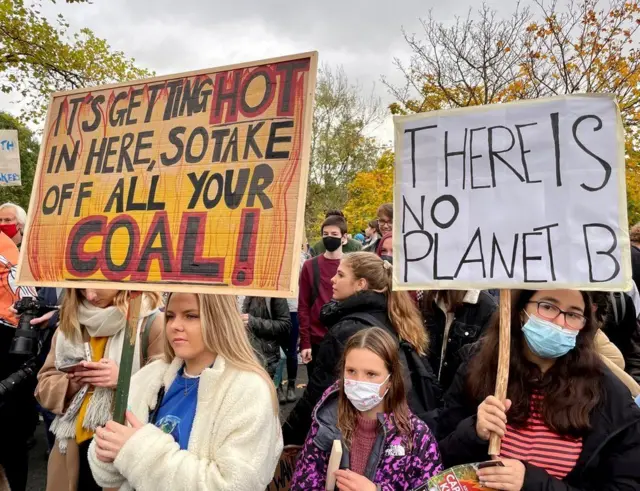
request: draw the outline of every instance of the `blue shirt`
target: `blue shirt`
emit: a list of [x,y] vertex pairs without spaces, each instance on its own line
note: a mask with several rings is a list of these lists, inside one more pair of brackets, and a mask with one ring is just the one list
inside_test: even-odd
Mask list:
[[175,441],[179,444],[181,449],[186,450],[188,446],[189,439],[192,428],[196,410],[199,378],[185,378],[182,367],[178,373],[176,378],[164,396],[156,416],[156,421],[155,425],[161,429],[166,433],[172,435]]

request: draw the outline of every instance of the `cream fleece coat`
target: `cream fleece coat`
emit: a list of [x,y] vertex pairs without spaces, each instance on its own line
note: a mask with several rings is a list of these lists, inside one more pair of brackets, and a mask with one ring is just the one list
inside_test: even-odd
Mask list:
[[[96,481],[100,486],[128,491],[254,491],[266,489],[274,474],[283,446],[279,418],[274,412],[268,382],[257,374],[239,370],[229,365],[222,357],[218,356],[213,367],[203,370],[199,383],[196,412],[187,450],[181,450],[171,435],[166,434],[152,424],[147,424],[135,433],[122,448],[113,464],[107,464],[98,460],[95,453],[95,440],[91,443],[88,454],[90,466]],[[150,408],[155,408],[161,386],[168,390],[184,361],[176,358],[170,365],[163,361],[156,361],[140,370],[132,379],[129,400],[130,408],[140,421],[148,422]]]

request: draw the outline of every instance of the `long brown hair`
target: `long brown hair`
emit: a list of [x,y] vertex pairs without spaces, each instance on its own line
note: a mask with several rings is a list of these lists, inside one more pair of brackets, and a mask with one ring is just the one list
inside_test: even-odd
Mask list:
[[[59,328],[66,337],[77,340],[82,338],[82,330],[78,318],[78,308],[80,303],[85,299],[81,289],[70,288],[65,290],[60,309],[60,315]],[[115,295],[112,305],[118,308],[126,316],[131,292],[122,290]],[[162,298],[160,294],[156,292],[143,292],[144,300],[151,311],[157,308],[162,304]]]
[[436,299],[440,299],[446,307],[448,312],[454,312],[463,305],[464,298],[467,292],[466,290],[428,290],[424,295],[421,302],[421,309],[424,314],[433,314],[435,305]]
[[[238,308],[237,297],[230,295],[194,294],[198,299],[203,340],[206,350],[220,356],[229,364],[240,370],[254,372],[263,378],[270,389],[273,410],[277,417],[279,410],[279,405],[274,385],[271,379],[258,360],[250,343],[247,330],[242,321]],[[166,334],[166,318],[165,316],[164,343],[164,358],[167,363],[171,363],[176,356],[174,351],[170,344]],[[172,294],[167,298],[167,305],[169,304]]]
[[382,359],[390,374],[389,381],[389,389],[383,400],[385,414],[393,414],[394,424],[401,435],[410,436],[412,429],[402,373],[402,367],[399,356],[399,346],[397,341],[382,328],[373,327],[358,332],[348,340],[339,366],[340,370],[338,414],[338,426],[348,447],[350,447],[354,431],[356,427],[358,411],[349,401],[344,392],[344,377],[346,358],[350,351],[354,349],[367,349]]
[[341,263],[350,268],[356,279],[365,279],[368,285],[368,289],[379,292],[384,293],[387,299],[387,312],[392,325],[397,334],[411,345],[418,354],[423,355],[427,352],[429,341],[427,333],[422,322],[421,316],[415,304],[407,292],[403,291],[392,291],[392,269],[390,264],[385,262],[375,254],[368,252],[354,252],[344,256]]
[[[546,424],[557,433],[580,437],[590,427],[589,416],[601,399],[601,385],[602,365],[594,346],[594,337],[597,329],[592,310],[592,301],[587,293],[581,291],[585,306],[586,324],[578,335],[575,348],[556,360],[553,366],[543,374],[537,366],[523,356],[526,341],[522,332],[523,322],[523,312],[536,291],[514,290],[512,294],[510,363],[507,396],[513,403],[508,413],[509,424],[523,427],[529,417],[531,396],[535,390],[543,395],[542,405],[539,409]],[[499,316],[495,316],[493,321],[481,343],[480,351],[470,361],[466,381],[469,392],[478,403],[494,392],[497,371],[499,327]]]

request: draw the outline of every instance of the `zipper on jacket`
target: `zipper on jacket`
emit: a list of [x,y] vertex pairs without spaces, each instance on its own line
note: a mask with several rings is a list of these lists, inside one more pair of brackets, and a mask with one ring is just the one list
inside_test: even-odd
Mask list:
[[383,421],[382,423],[383,437],[382,441],[383,443],[379,453],[378,454],[378,458],[375,465],[372,470],[373,474],[372,476],[364,476],[366,477],[373,483],[375,476],[383,454],[385,445],[387,438],[387,430],[386,423]]

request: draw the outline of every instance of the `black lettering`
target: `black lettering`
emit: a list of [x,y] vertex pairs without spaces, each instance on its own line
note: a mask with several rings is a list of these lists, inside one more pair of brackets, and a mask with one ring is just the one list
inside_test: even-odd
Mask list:
[[[617,277],[621,270],[620,264],[616,258],[611,254],[617,249],[618,243],[615,231],[608,225],[597,223],[583,224],[583,234],[589,269],[589,281],[592,283],[601,283],[610,281]],[[605,251],[595,251],[595,256],[605,256],[609,258],[613,261],[614,269],[613,273],[608,277],[604,279],[596,279],[594,275],[594,267],[591,248],[589,243],[588,232],[589,228],[600,228],[609,232],[612,238],[612,244],[610,248]]]
[[176,154],[172,157],[168,157],[166,152],[160,153],[161,161],[162,165],[168,166],[173,165],[179,162],[182,158],[183,153],[184,149],[184,144],[180,137],[180,136],[185,134],[186,128],[187,127],[181,126],[174,128],[170,130],[168,137],[170,143],[174,145],[176,149]]
[[75,271],[84,273],[88,275],[96,271],[98,264],[98,259],[97,254],[93,254],[90,259],[82,259],[87,254],[82,254],[80,247],[86,240],[88,236],[102,235],[105,221],[104,216],[96,219],[88,220],[77,226],[73,235],[72,233],[71,243],[69,247],[69,259],[72,266]]
[[556,281],[556,277],[554,260],[553,249],[551,239],[551,228],[558,227],[559,225],[558,223],[549,225],[535,228],[533,230],[537,232],[538,231],[546,230],[547,234],[547,243],[550,261],[550,269],[553,281]]
[[[170,251],[171,247],[169,239],[170,237],[167,232],[168,228],[165,216],[161,216],[158,220],[154,222],[153,227],[148,234],[146,245],[141,254],[139,263],[136,271],[140,273],[144,273],[148,272],[148,264],[150,260],[156,258],[162,261],[162,268],[164,272],[172,272],[173,268],[171,260]],[[157,247],[153,247],[153,245],[159,237],[161,244]]]
[[77,217],[81,216],[81,211],[84,198],[89,198],[92,194],[92,190],[93,182],[82,182],[79,186],[78,196],[77,200],[76,205],[74,216]]
[[201,240],[204,230],[203,218],[200,216],[189,216],[186,223],[183,250],[181,261],[181,273],[186,274],[193,274],[201,276],[209,276],[215,278],[220,277],[220,261],[214,260],[199,262],[196,259],[196,250],[199,250],[198,244]]
[[157,96],[160,90],[162,90],[165,86],[165,81],[160,83],[148,86],[148,104],[145,119],[145,123],[149,123],[152,117],[154,108],[157,101]]
[[170,120],[174,111],[174,106],[178,106],[179,100],[176,96],[178,87],[181,87],[183,83],[182,79],[167,82],[168,95],[164,113],[163,116],[163,120],[166,121]]
[[130,94],[129,101],[126,118],[125,125],[132,125],[137,123],[137,119],[132,118],[132,113],[134,109],[141,106],[141,101],[136,99],[144,93],[143,87],[138,89],[133,89]]
[[560,160],[561,156],[560,150],[559,129],[559,113],[551,113],[550,115],[552,130],[552,135],[554,143],[555,164],[556,170],[556,179],[557,187],[563,186],[562,185],[561,164]]
[[449,132],[445,131],[444,149],[445,159],[445,187],[448,187],[449,183],[449,158],[456,156],[462,156],[462,170],[463,172],[462,189],[465,189],[466,183],[466,153],[468,130],[466,127],[464,133],[463,147],[462,151],[449,151]]
[[[134,246],[138,232],[136,231],[128,216],[115,220],[111,223],[104,241],[104,253],[106,268],[111,272],[117,273],[126,271],[130,264],[136,249]],[[127,231],[129,239],[129,245],[126,249],[127,253],[122,264],[118,265],[112,261],[112,245],[113,237],[118,229],[124,229]],[[119,251],[126,248],[117,247]]]
[[605,175],[602,183],[597,187],[592,187],[585,184],[581,184],[581,187],[587,191],[594,192],[601,190],[608,184],[612,172],[612,168],[610,164],[587,148],[579,139],[577,135],[578,128],[582,122],[588,119],[594,119],[597,123],[593,130],[595,132],[600,131],[603,125],[601,119],[595,115],[585,115],[576,119],[572,128],[573,137],[579,147],[587,154],[599,162],[605,171]]
[[100,105],[104,103],[105,99],[104,95],[100,94],[100,95],[91,98],[91,109],[93,113],[94,117],[93,121],[90,125],[86,120],[82,124],[82,128],[84,132],[90,132],[94,131],[98,128],[101,123],[102,118],[102,114],[100,109]]
[[81,96],[73,99],[70,99],[71,111],[69,118],[67,130],[67,135],[71,135],[77,114],[78,106],[85,100],[85,96]]
[[497,252],[500,258],[503,267],[509,279],[513,279],[515,270],[515,266],[517,247],[519,240],[519,234],[515,234],[514,238],[514,242],[512,252],[511,261],[511,265],[510,270],[507,265],[499,244],[497,240],[496,233],[493,234],[492,245],[491,259],[490,272],[490,278],[494,279],[496,252]]
[[271,201],[264,191],[272,184],[274,176],[273,169],[268,164],[259,164],[254,169],[248,193],[247,203],[247,207],[253,207],[256,196],[259,200],[263,209],[271,209],[273,206]]
[[278,129],[293,128],[294,122],[290,120],[285,121],[276,121],[271,124],[267,146],[265,154],[265,158],[270,160],[273,159],[289,159],[290,151],[274,151],[274,147],[276,144],[289,143],[293,140],[291,136],[278,136],[277,133]]
[[116,169],[117,173],[123,173],[123,165],[129,173],[134,171],[131,159],[129,154],[129,150],[134,140],[134,136],[133,133],[125,133],[122,138]]
[[520,147],[521,158],[526,181],[528,183],[541,183],[543,180],[531,181],[528,170],[528,165],[526,159],[526,155],[532,151],[529,149],[525,149],[523,136],[521,129],[531,126],[535,126],[539,123],[535,123],[531,123],[519,125],[515,125],[516,131],[518,135],[518,139]]
[[79,154],[80,144],[80,140],[76,140],[74,143],[73,153],[70,156],[69,152],[68,147],[66,143],[62,145],[55,171],[55,173],[59,173],[61,169],[63,162],[65,167],[65,171],[70,172],[74,170]]
[[240,72],[236,71],[230,73],[233,79],[231,89],[226,89],[227,76],[229,73],[221,73],[216,76],[216,83],[214,96],[213,111],[212,118],[214,123],[218,123],[222,122],[222,111],[225,104],[229,105],[227,120],[231,121],[235,121],[237,114],[237,102],[240,84]]
[[[249,117],[259,112],[263,104],[271,98],[271,94],[273,90],[273,86],[267,72],[263,69],[259,69],[254,71],[243,84],[241,98],[241,109],[244,114]],[[253,80],[259,77],[263,77],[265,84],[265,91],[262,98],[258,104],[254,106],[250,106],[246,101],[247,91]]]
[[[515,146],[515,137],[509,128],[499,125],[488,128],[488,141],[489,157],[492,179],[492,184],[495,189],[496,185],[496,174],[495,169],[496,159],[500,161],[508,167],[518,178],[521,182],[525,182],[525,178],[500,155],[500,154],[508,152]],[[506,149],[497,151],[494,149],[493,132],[497,129],[502,129],[507,131],[511,138],[511,145]]]
[[187,207],[188,210],[191,210],[195,208],[197,204],[203,189],[209,171],[207,169],[199,178],[195,172],[189,173],[187,175],[193,187],[193,191],[191,199]]
[[154,135],[154,131],[152,130],[140,132],[137,136],[137,140],[134,155],[133,161],[133,165],[146,165],[151,163],[151,157],[144,158],[140,158],[140,152],[144,150],[152,149],[152,141],[143,141],[146,139],[152,139]]
[[255,137],[256,135],[263,126],[265,122],[259,122],[256,124],[250,124],[248,128],[245,142],[245,146],[243,158],[244,160],[248,160],[250,148],[255,155],[257,159],[262,159],[263,155],[259,147],[256,142]]
[[222,158],[222,162],[229,162],[229,153],[231,153],[231,158],[230,162],[238,162],[238,129],[236,126],[233,130],[229,139]]
[[132,176],[130,181],[130,185],[128,195],[126,207],[125,211],[142,211],[146,210],[145,202],[135,202],[135,193],[137,185],[138,176]]
[[402,233],[405,233],[405,229],[407,212],[408,210],[409,212],[418,226],[420,230],[424,230],[424,213],[425,195],[421,195],[420,214],[420,220],[417,216],[407,202],[405,196],[403,196],[403,212]]
[[149,192],[149,196],[146,209],[150,211],[164,210],[166,205],[165,202],[156,201],[156,192],[158,185],[160,175],[156,174],[152,176],[150,186]]
[[541,261],[543,257],[539,256],[527,256],[527,238],[530,236],[540,236],[543,234],[540,232],[535,232],[533,233],[523,233],[523,259],[524,281],[526,283],[545,283],[548,281],[545,279],[535,280],[529,279],[528,270],[528,263],[531,261]]
[[248,185],[250,169],[239,169],[236,181],[235,187],[233,187],[233,177],[235,172],[232,168],[226,171],[225,176],[224,197],[226,206],[231,209],[235,209],[239,207]]
[[[416,186],[416,176],[415,141],[415,133],[419,131],[423,131],[424,130],[437,128],[437,125],[429,125],[431,126],[426,126],[410,129],[405,129],[405,134],[410,132],[411,136],[411,152],[412,174],[412,187],[415,188]],[[446,133],[445,136],[446,139]]]
[[[44,199],[42,203],[42,209],[43,215],[50,215],[54,213],[58,205],[60,197],[60,191],[57,185],[55,185],[48,189],[45,195]],[[49,199],[52,195],[54,202],[50,205],[48,205]]]
[[111,127],[122,126],[127,110],[126,106],[115,112],[116,116],[114,116],[114,110],[116,107],[118,102],[126,99],[128,95],[126,91],[122,91],[116,95],[113,101],[109,107],[109,123]]
[[478,186],[474,186],[474,179],[473,162],[474,160],[482,157],[484,155],[480,154],[474,155],[473,150],[473,136],[474,132],[476,132],[487,129],[485,127],[481,127],[477,128],[474,128],[469,131],[470,136],[469,137],[470,142],[469,147],[470,158],[469,162],[470,166],[470,175],[471,189],[477,189],[490,188],[490,185]]
[[[459,264],[455,274],[453,278],[457,278],[464,264],[480,263],[482,266],[483,278],[486,278],[486,267],[484,253],[482,245],[482,238],[480,228],[478,227],[471,240]],[[471,259],[467,259],[472,249],[476,242],[478,243],[479,254],[479,258]]]
[[101,173],[107,174],[108,173],[113,173],[116,167],[108,165],[109,157],[117,155],[117,149],[114,148],[115,144],[119,142],[119,136],[111,136],[108,140],[105,156],[102,167]]
[[439,256],[439,233],[435,233],[434,247],[433,262],[433,268],[434,280],[441,281],[448,280],[452,280],[455,278],[452,276],[440,276],[438,272],[439,262],[438,260]]
[[90,149],[87,158],[84,173],[85,175],[89,175],[91,173],[94,162],[95,162],[95,173],[100,173],[105,154],[107,143],[107,139],[103,137],[100,141],[100,148],[96,150],[97,139],[93,139],[91,142]]
[[[206,186],[204,190],[203,201],[205,208],[210,209],[215,208],[221,200],[224,187],[224,182],[222,174],[218,173],[213,173],[210,177],[207,182]],[[210,192],[211,186],[215,181],[216,187],[216,193],[212,199],[210,196]]]
[[[203,158],[206,152],[208,147],[208,143],[209,139],[208,132],[204,127],[195,127],[191,133],[187,141],[185,155],[185,163],[199,163]],[[202,144],[201,148],[200,153],[196,155],[192,153],[193,147],[195,144],[194,140],[199,135],[202,139]],[[236,138],[237,136],[237,127],[236,129]],[[237,151],[236,154],[237,157]]]
[[231,130],[227,128],[219,129],[212,130],[212,138],[214,142],[214,147],[212,159],[212,163],[220,162],[222,153],[222,147],[225,138],[229,136],[231,132]]
[[124,213],[124,178],[120,178],[117,182],[113,190],[105,207],[104,212],[109,213],[111,212],[114,204],[116,205],[116,213]]
[[276,71],[280,74],[284,73],[284,81],[281,76],[280,84],[281,92],[280,91],[278,114],[288,114],[292,111],[291,102],[294,98],[297,85],[293,79],[297,72],[307,70],[309,66],[308,60],[295,60],[292,61],[281,63],[276,66]]
[[[459,205],[456,198],[451,195],[444,195],[437,198],[434,202],[431,208],[431,218],[433,222],[437,226],[442,229],[446,229],[450,227],[455,221],[459,213]],[[451,217],[448,221],[444,222],[439,221],[436,217],[435,214],[437,206],[443,202],[448,202],[452,205],[453,209],[453,213]]]
[[[408,263],[418,262],[428,257],[432,250],[434,245],[434,241],[433,237],[430,233],[423,230],[416,231],[412,231],[403,235],[403,242],[405,262],[404,265],[404,283],[408,282]],[[427,238],[429,245],[426,253],[419,257],[413,258],[409,256],[408,242],[408,238],[417,234],[419,234]]]

